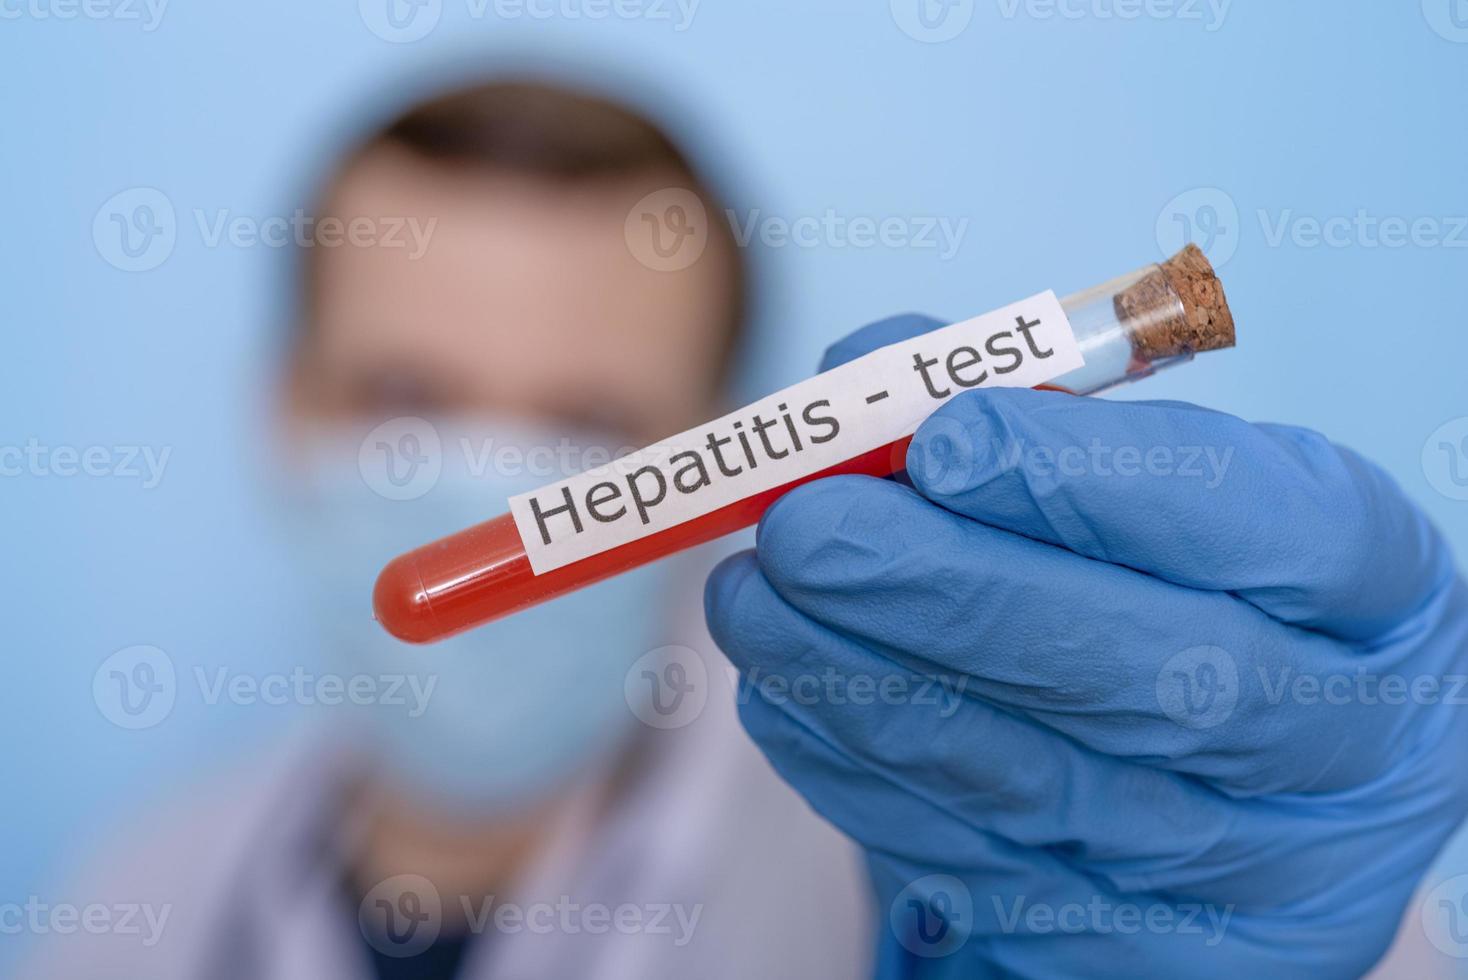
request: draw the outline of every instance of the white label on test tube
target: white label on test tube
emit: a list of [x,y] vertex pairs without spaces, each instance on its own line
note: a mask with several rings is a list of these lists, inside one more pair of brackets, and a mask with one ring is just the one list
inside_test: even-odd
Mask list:
[[1036,387],[1085,364],[1069,323],[1054,292],[1046,292],[997,310],[882,348],[764,398],[751,405],[595,469],[510,499],[510,508],[534,572],[539,575],[699,517],[743,499],[808,476],[913,434],[937,406],[973,387]]

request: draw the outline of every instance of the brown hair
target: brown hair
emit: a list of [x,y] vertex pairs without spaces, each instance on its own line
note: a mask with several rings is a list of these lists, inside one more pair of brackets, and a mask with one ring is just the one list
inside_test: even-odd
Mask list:
[[[388,145],[405,149],[435,164],[453,168],[515,174],[538,179],[578,183],[633,177],[654,172],[667,174],[701,197],[711,218],[722,213],[717,200],[684,153],[650,120],[612,101],[539,82],[497,81],[451,91],[411,107],[365,140],[334,171],[338,175],[371,151]],[[721,363],[727,373],[745,328],[748,285],[743,259],[727,222],[712,219],[709,237],[725,239],[726,248],[711,249],[705,254],[725,256],[729,266],[730,295],[721,300],[727,315]],[[303,284],[308,307],[315,295],[314,271],[308,258]]]

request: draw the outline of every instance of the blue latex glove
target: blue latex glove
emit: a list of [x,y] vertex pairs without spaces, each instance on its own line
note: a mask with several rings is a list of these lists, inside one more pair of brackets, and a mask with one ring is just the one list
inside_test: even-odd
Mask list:
[[[993,389],[965,392],[930,417],[911,444],[908,485],[854,476],[817,481],[782,497],[760,522],[756,549],[722,563],[706,587],[712,634],[742,672],[742,721],[779,771],[821,813],[867,849],[885,925],[878,972],[887,976],[1356,976],[1386,950],[1416,882],[1468,808],[1468,689],[1458,689],[1468,644],[1468,594],[1439,535],[1383,472],[1310,431],[1247,422],[1181,403],[1110,402],[1047,392]],[[828,351],[825,368],[938,325],[910,316],[872,325]]]

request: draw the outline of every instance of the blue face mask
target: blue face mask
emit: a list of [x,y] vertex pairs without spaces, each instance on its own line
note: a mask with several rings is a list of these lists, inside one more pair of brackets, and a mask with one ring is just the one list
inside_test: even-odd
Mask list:
[[[371,618],[370,595],[377,572],[393,556],[504,512],[506,498],[573,474],[581,457],[563,452],[557,461],[543,449],[567,445],[562,439],[516,425],[466,430],[437,425],[442,468],[425,493],[403,501],[398,482],[384,483],[369,458],[371,446],[347,436],[312,447],[296,538],[327,644],[343,674],[412,675],[418,684],[408,706],[373,704],[361,708],[363,754],[398,790],[428,797],[439,806],[477,813],[518,809],[562,788],[576,773],[622,748],[637,723],[624,694],[625,674],[640,655],[655,647],[663,618],[661,569],[643,568],[430,646],[413,646],[393,639]],[[518,464],[514,449],[542,449],[540,466],[530,456]],[[586,466],[596,465],[606,442],[586,451]]]

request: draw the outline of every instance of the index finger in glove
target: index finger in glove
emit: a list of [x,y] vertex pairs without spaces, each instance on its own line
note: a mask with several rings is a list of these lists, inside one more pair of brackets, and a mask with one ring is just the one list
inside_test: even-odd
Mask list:
[[919,428],[908,454],[908,474],[915,488],[940,506],[972,519],[1198,590],[1233,593],[1281,621],[1363,644],[1378,640],[1416,612],[1454,576],[1450,557],[1437,532],[1381,470],[1314,433],[1289,427],[1253,425],[1228,415],[1179,404],[1116,402],[1029,390],[991,389],[966,392],[943,406]]

